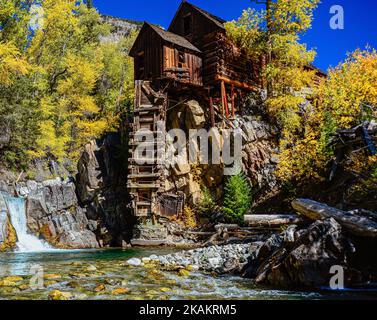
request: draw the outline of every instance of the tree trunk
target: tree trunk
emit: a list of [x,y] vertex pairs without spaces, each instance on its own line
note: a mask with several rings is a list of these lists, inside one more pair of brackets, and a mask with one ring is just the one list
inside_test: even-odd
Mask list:
[[244,217],[245,223],[246,221],[249,226],[276,226],[283,225],[296,224],[303,223],[304,221],[305,220],[295,215],[245,215]]
[[343,211],[312,200],[306,199],[297,199],[292,202],[292,207],[300,213],[309,218],[313,220],[318,220],[332,217],[339,223],[348,231],[353,234],[357,236],[372,237],[377,237],[377,223],[367,218],[356,215],[349,212]]

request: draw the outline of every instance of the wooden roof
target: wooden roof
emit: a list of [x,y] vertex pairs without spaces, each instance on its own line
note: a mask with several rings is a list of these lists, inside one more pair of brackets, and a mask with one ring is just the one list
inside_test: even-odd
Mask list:
[[220,28],[225,30],[224,23],[227,21],[210,13],[188,2],[184,0],[183,0],[180,5],[169,27],[169,31],[170,29],[177,17],[179,12],[185,4],[189,6],[204,16],[209,20],[213,22],[214,24]]
[[[158,26],[151,24],[147,22],[144,22],[144,24],[142,28],[138,37],[139,37],[142,32],[147,28],[151,29],[160,36],[163,40],[167,42],[181,47],[198,53],[202,52],[185,38],[181,36],[165,30]],[[137,41],[137,38],[133,47],[132,47],[130,51],[130,55],[133,56],[134,54],[134,48]]]

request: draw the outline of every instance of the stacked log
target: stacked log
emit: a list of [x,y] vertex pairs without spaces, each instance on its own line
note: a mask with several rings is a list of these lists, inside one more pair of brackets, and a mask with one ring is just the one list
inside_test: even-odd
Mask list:
[[349,232],[357,236],[377,238],[377,222],[374,221],[366,217],[353,214],[353,213],[337,209],[321,203],[312,200],[306,199],[298,199],[292,202],[292,207],[300,213],[305,216],[313,220],[320,220],[328,218],[333,218],[340,224]]

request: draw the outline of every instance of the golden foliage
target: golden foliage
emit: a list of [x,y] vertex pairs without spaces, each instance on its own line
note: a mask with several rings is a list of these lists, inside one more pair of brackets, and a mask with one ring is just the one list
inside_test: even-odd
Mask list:
[[26,60],[22,57],[21,53],[16,46],[12,43],[6,43],[0,42],[0,85],[8,86],[14,81],[14,77],[18,74],[23,75],[27,74],[29,66]]
[[[364,120],[369,120],[377,117],[377,54],[375,50],[356,51],[350,54],[346,61],[330,71],[328,79],[321,84],[316,93],[316,104],[305,110],[299,121],[302,129],[290,135],[284,134],[290,139],[282,139],[281,144],[280,162],[277,172],[278,176],[284,181],[306,179],[323,179],[323,173],[327,163],[332,159],[332,152],[328,146],[330,135],[337,128],[347,129],[358,125]],[[370,169],[377,164],[376,157],[367,156],[364,152],[350,154],[347,169],[359,173],[370,174]]]

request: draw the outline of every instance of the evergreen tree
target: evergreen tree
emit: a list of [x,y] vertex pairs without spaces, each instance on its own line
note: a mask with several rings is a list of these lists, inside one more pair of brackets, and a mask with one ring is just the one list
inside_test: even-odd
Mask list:
[[227,182],[225,186],[225,192],[223,205],[226,218],[229,222],[236,223],[243,223],[243,216],[250,210],[251,206],[252,199],[251,188],[249,183],[245,175],[241,172],[237,174],[230,177]]
[[93,0],[87,0],[87,7],[90,9],[94,7],[93,2]]

